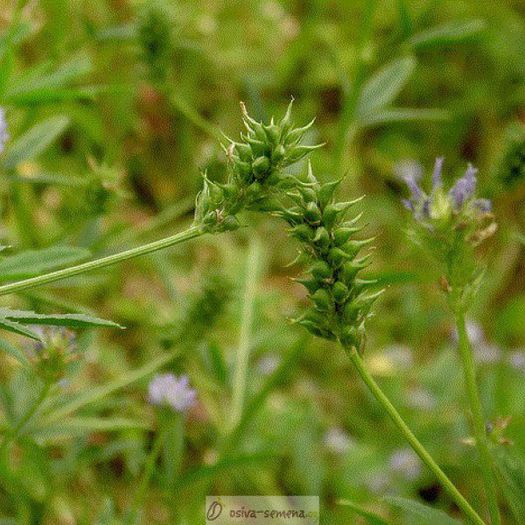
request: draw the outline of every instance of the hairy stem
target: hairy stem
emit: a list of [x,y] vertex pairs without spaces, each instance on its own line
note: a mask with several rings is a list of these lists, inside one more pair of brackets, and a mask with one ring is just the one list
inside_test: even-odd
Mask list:
[[103,268],[135,257],[152,253],[184,242],[202,235],[206,232],[202,229],[197,227],[191,227],[172,236],[171,236],[134,248],[98,259],[45,274],[5,285],[0,287],[0,295],[18,292],[60,280]]
[[458,348],[462,364],[473,429],[477,448],[480,460],[480,467],[485,489],[490,517],[492,525],[499,525],[501,522],[498,507],[497,497],[495,489],[496,482],[492,467],[492,462],[481,403],[476,383],[476,375],[473,354],[472,350],[466,329],[464,313],[461,311],[456,314],[456,324],[458,335]]
[[401,432],[407,441],[416,453],[437,478],[444,488],[469,520],[471,522],[477,525],[484,525],[484,522],[455,486],[412,432],[396,409],[380,388],[373,378],[366,369],[362,359],[355,349],[344,349],[361,377],[371,392]]

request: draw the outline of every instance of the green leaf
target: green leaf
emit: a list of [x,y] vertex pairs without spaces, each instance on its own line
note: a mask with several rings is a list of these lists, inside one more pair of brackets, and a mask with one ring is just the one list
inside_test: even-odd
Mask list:
[[0,317],[0,327],[8,331],[16,334],[21,335],[40,341],[40,336],[32,330],[29,329],[16,322],[11,321],[5,318]]
[[38,426],[32,429],[31,434],[45,440],[62,438],[63,439],[71,438],[80,436],[94,432],[113,432],[132,429],[149,430],[152,426],[146,421],[120,417],[111,417],[107,418],[95,417],[70,417],[65,420],[55,424],[50,425]]
[[53,72],[49,73],[44,73],[33,79],[31,83],[25,82],[23,78],[14,85],[7,91],[6,96],[8,102],[17,95],[35,93],[41,90],[46,90],[62,88],[66,87],[71,81],[79,77],[88,73],[92,70],[92,64],[91,60],[87,55],[74,58],[65,64],[64,64]]
[[440,510],[432,508],[415,501],[399,497],[385,497],[384,500],[391,505],[406,512],[406,513],[411,519],[406,521],[414,525],[418,524],[425,525],[461,525],[461,522],[450,517],[447,514]]
[[30,367],[31,365],[25,354],[19,349],[6,340],[0,338],[0,350],[16,359],[19,363],[26,367]]
[[438,45],[458,43],[475,37],[486,28],[485,20],[477,19],[461,22],[452,22],[427,29],[416,34],[408,40],[408,44],[413,48],[418,49]]
[[48,147],[66,128],[69,124],[69,119],[64,116],[55,116],[39,122],[12,144],[6,152],[3,164],[6,168],[11,169],[17,166],[20,162],[34,158]]
[[525,465],[522,460],[513,449],[498,447],[492,451],[496,467],[496,472],[499,482],[499,486],[508,503],[517,523],[525,523]]
[[414,70],[416,65],[416,58],[409,56],[393,60],[373,75],[363,86],[357,105],[357,115],[359,119],[369,116],[376,111],[390,104],[398,95],[407,82]]
[[387,124],[394,122],[419,121],[443,121],[450,118],[450,113],[444,110],[428,108],[388,108],[369,115],[361,119],[361,125],[364,127],[369,127]]
[[68,265],[79,262],[89,257],[90,253],[87,249],[78,247],[57,246],[38,250],[29,250],[0,260],[0,282],[6,281],[12,279],[20,279],[30,277]]
[[26,324],[48,325],[69,327],[74,328],[99,327],[124,328],[114,322],[82,314],[40,314],[30,311],[25,311],[13,310],[6,308],[0,308],[0,317],[4,320],[10,320],[17,323]]
[[388,525],[388,522],[383,519],[379,516],[364,509],[351,501],[346,499],[337,500],[337,504],[348,507],[357,514],[365,519],[366,522],[370,525]]

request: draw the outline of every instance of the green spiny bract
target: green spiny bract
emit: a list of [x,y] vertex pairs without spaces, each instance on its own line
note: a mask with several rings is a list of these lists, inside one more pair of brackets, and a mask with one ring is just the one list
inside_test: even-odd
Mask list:
[[323,184],[318,183],[309,166],[307,182],[298,182],[295,187],[288,190],[287,194],[295,203],[295,207],[279,209],[275,214],[287,221],[291,227],[290,234],[301,242],[301,253],[309,264],[305,276],[297,280],[308,289],[311,305],[297,321],[315,335],[331,340],[338,340],[343,346],[363,352],[365,341],[365,323],[370,314],[371,306],[383,291],[371,291],[375,282],[359,278],[359,274],[367,265],[369,256],[359,256],[361,249],[371,243],[372,239],[357,240],[353,237],[361,228],[357,225],[360,215],[346,221],[346,214],[359,199],[348,202],[335,202],[333,194],[340,181]]
[[228,180],[223,184],[210,181],[204,173],[204,186],[197,198],[195,216],[195,224],[210,232],[218,232],[236,229],[240,226],[236,215],[243,209],[257,211],[272,211],[280,207],[276,200],[281,189],[296,185],[295,178],[283,172],[286,167],[302,159],[318,146],[306,146],[301,144],[301,140],[312,125],[313,121],[303,127],[294,127],[291,121],[292,100],[284,116],[277,124],[272,118],[268,125],[258,122],[248,115],[245,106],[241,104],[246,133],[242,134],[239,143],[229,139],[229,144],[225,149],[229,161]]

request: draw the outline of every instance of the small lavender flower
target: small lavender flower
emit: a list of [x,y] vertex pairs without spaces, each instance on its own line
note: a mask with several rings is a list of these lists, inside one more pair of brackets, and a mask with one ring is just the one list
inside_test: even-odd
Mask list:
[[507,360],[509,365],[516,370],[523,372],[525,372],[525,352],[521,351],[513,351],[508,355]]
[[165,374],[159,374],[154,377],[150,383],[148,389],[148,395],[150,403],[154,405],[167,405],[177,412],[185,413],[194,405],[196,398],[196,391],[189,387],[189,381],[188,377],[184,375],[179,378],[169,372]]
[[263,375],[267,376],[272,374],[278,367],[280,363],[280,357],[274,354],[269,354],[264,356],[258,361],[257,366],[257,370]]
[[494,364],[500,361],[502,353],[500,348],[496,345],[484,342],[484,343],[473,347],[474,355],[475,360],[480,364]]
[[[470,319],[466,319],[466,330],[468,338],[470,342],[473,346],[481,345],[486,343],[485,336],[483,329],[479,323]],[[457,345],[458,341],[458,337],[457,330],[454,328],[451,333],[451,337],[454,344]]]
[[438,157],[435,162],[432,178],[433,193],[437,188],[438,188],[442,186],[442,170],[444,161],[444,157]]
[[457,180],[455,184],[451,189],[449,193],[454,203],[456,210],[461,208],[465,202],[473,196],[476,188],[477,181],[476,174],[479,171],[470,164],[469,164],[464,176]]
[[413,408],[426,411],[430,411],[434,409],[437,404],[437,400],[433,393],[428,390],[421,388],[416,387],[410,390],[407,397],[407,405]]
[[338,427],[330,427],[325,434],[323,440],[324,446],[332,452],[338,454],[343,454],[347,452],[355,444],[351,437],[342,429]]
[[395,472],[401,475],[407,480],[412,481],[418,478],[421,472],[421,462],[417,455],[410,449],[406,448],[396,449],[390,457],[389,462],[390,468]]
[[8,139],[9,139],[9,135],[7,131],[7,123],[5,115],[5,111],[4,109],[0,107],[0,153],[2,153],[5,147],[5,145]]

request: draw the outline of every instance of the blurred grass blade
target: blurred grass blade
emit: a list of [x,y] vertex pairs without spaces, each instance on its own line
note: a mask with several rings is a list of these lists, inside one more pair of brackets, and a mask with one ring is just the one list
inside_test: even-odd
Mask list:
[[496,474],[499,481],[499,486],[515,518],[517,523],[525,523],[525,464],[512,448],[506,447],[499,447],[493,450],[493,456],[496,467]]
[[43,74],[39,77],[35,78],[29,84],[22,79],[17,82],[6,92],[6,97],[9,102],[13,97],[24,94],[37,93],[41,90],[45,90],[56,89],[65,87],[68,83],[77,78],[91,72],[92,68],[92,62],[88,55],[74,58],[51,73]]
[[47,416],[46,421],[51,422],[65,418],[77,410],[98,401],[115,392],[129,385],[141,380],[160,369],[174,359],[179,355],[179,351],[175,351],[159,357],[136,370],[129,371],[123,374],[118,378],[106,384],[88,389],[66,403],[58,407]]
[[427,29],[416,34],[408,40],[408,44],[413,48],[418,49],[439,45],[456,43],[468,40],[480,34],[486,27],[485,21],[480,19],[475,19],[462,22],[453,22]]
[[147,430],[151,428],[147,421],[121,417],[109,417],[105,418],[99,417],[69,417],[69,418],[56,424],[37,426],[31,430],[31,434],[45,440],[77,437],[94,432],[111,432],[134,429]]
[[246,466],[252,464],[262,463],[278,459],[278,456],[265,454],[255,454],[251,455],[237,455],[236,457],[228,458],[218,462],[213,465],[209,465],[199,466],[190,470],[179,479],[178,488],[184,488],[185,486],[192,485],[199,481],[213,479],[215,476],[223,471]]
[[383,519],[378,515],[368,511],[360,506],[347,499],[342,499],[337,501],[337,505],[345,506],[349,508],[364,519],[368,525],[388,525],[388,522]]
[[416,66],[416,58],[409,56],[393,60],[372,76],[364,85],[360,94],[357,106],[357,117],[360,119],[368,116],[380,109],[392,103],[402,89],[408,81]]
[[41,273],[79,262],[89,257],[90,253],[88,249],[77,247],[57,246],[38,250],[29,250],[0,260],[0,282],[15,279],[25,278],[37,275]]
[[15,358],[18,362],[24,366],[29,367],[31,366],[31,364],[25,355],[20,349],[13,345],[9,342],[1,338],[0,339],[0,351],[5,353]]
[[383,499],[392,506],[402,510],[407,514],[407,518],[406,523],[409,523],[413,525],[461,525],[461,522],[448,516],[447,514],[440,510],[432,508],[415,501],[399,497],[392,497],[388,496]]
[[10,146],[5,155],[3,164],[6,168],[11,169],[16,167],[20,162],[32,159],[43,151],[64,131],[69,124],[69,119],[64,116],[54,116],[38,123]]
[[368,115],[361,120],[361,125],[364,127],[369,127],[397,122],[418,121],[443,121],[449,119],[450,115],[446,110],[427,108],[391,108],[389,109],[384,109],[370,115]]

